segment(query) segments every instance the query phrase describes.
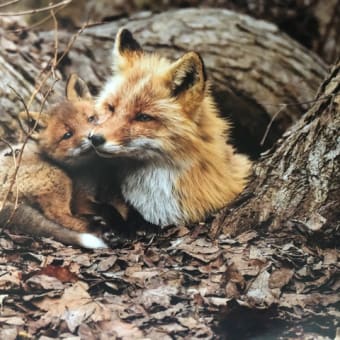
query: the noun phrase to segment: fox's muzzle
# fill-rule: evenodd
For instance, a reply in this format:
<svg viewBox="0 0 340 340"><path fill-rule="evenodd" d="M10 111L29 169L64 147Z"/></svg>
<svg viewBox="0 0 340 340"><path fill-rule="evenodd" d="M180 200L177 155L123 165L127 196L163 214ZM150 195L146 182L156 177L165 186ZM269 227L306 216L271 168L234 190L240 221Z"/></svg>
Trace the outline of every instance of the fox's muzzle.
<svg viewBox="0 0 340 340"><path fill-rule="evenodd" d="M90 133L88 137L88 138L91 142L93 145L94 146L96 147L105 143L106 141L103 135L96 134L92 134Z"/></svg>

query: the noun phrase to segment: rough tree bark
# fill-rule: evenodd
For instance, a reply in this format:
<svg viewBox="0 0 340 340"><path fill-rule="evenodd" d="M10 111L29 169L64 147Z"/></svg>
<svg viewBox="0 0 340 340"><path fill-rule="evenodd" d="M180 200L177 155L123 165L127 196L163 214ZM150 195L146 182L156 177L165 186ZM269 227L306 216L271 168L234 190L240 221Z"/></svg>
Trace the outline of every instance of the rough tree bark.
<svg viewBox="0 0 340 340"><path fill-rule="evenodd" d="M313 105L300 121L287 131L277 146L261 158L259 162L255 167L255 176L246 191L232 207L222 212L214 222L214 226L218 228L222 227L224 233L230 233L234 234L252 228L267 228L271 231L284 227L300 227L323 236L329 241L338 242L340 229L340 179L340 145L339 141L340 119L340 62L338 62L320 88Z"/></svg>
<svg viewBox="0 0 340 340"><path fill-rule="evenodd" d="M59 68L60 75L64 80L68 73L77 71L87 81L94 90L98 90L110 72L111 52L114 36L120 26L127 26L146 49L150 51L157 51L171 58L175 58L189 50L194 50L202 54L206 64L215 95L223 113L232 116L235 127L234 140L242 141L241 150L258 153L260 149L259 144L271 119L276 116L266 141L266 146L270 146L292 122L296 121L308 107L308 101L313 98L317 88L326 74L326 67L320 59L284 34L279 31L274 25L226 10L206 9L186 9L154 15L147 13L87 29L78 38ZM5 82L0 80L0 94L2 98L8 98L3 108L12 113L17 112L18 101L8 85L20 90L24 97L33 90L33 86L39 84L39 74L50 64L54 49L55 36L53 32L40 33L24 32L18 35L0 27L2 37L1 70ZM71 38L71 34L61 30L58 35L59 41L59 56ZM62 84L57 84L55 92L62 93ZM283 107L284 102L292 105Z"/></svg>

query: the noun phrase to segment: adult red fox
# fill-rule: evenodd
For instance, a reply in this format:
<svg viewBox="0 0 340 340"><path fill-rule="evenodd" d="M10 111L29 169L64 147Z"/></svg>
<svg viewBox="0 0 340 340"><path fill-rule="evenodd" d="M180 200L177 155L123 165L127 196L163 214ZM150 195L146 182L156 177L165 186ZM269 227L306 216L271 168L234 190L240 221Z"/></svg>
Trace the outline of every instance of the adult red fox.
<svg viewBox="0 0 340 340"><path fill-rule="evenodd" d="M160 226L199 221L209 214L223 207L241 192L246 184L251 165L247 157L236 153L231 145L227 143L229 125L227 121L219 117L216 105L210 93L203 61L197 53L189 52L173 63L154 53L145 53L127 29L121 29L117 35L113 52L113 75L106 83L97 100L96 108L99 116L107 117L105 121L94 128L89 137L100 156L108 158L118 158L124 165L121 172L121 189L124 199L142 215L147 221Z"/></svg>
<svg viewBox="0 0 340 340"><path fill-rule="evenodd" d="M85 83L74 74L68 81L66 92L68 100L57 105L45 113L30 113L28 118L26 112L22 113L20 117L34 119L37 123L37 130L31 135L32 139L25 145L17 174L15 171L15 162L19 159L13 150L22 150L22 144L14 146L12 150L3 151L0 157L0 225L4 226L37 236L53 237L57 240L67 244L73 244L88 248L95 248L106 247L104 241L88 232L88 222L72 214L71 207L73 202L77 203L77 215L91 214L90 196L94 194L88 190L92 183L85 187L77 186L77 179L70 178L66 170L77 166L85 161L92 150L91 144L87 138L88 132L92 129L97 118L94 108L94 104ZM15 180L13 185L13 175Z"/></svg>

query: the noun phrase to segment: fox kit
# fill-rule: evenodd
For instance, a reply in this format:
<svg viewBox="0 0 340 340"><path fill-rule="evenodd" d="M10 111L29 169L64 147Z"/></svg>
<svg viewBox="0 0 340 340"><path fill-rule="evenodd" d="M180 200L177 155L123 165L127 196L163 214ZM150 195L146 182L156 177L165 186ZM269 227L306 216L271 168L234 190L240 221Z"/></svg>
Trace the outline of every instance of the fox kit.
<svg viewBox="0 0 340 340"><path fill-rule="evenodd" d="M92 147L87 138L87 131L93 128L96 117L92 100L85 84L82 80L73 75L69 79L66 92L68 100L55 106L47 113L31 113L28 118L26 113L21 113L22 117L36 120L39 129L31 134L32 139L25 145L17 174L15 174L15 162L18 158L14 152L4 153L0 156L0 210L0 223L2 227L8 223L11 228L38 236L52 237L64 243L78 245L88 248L106 247L105 243L97 237L85 232L88 228L88 222L73 215L71 211L72 201L77 201L83 198L84 205L79 204L77 214L90 214L90 204L86 201L89 194L86 189L75 198L73 181L61 166L73 166L86 159ZM22 145L18 145L14 148L21 150ZM11 185L13 176L15 176L15 183ZM17 199L18 207L14 206Z"/></svg>
<svg viewBox="0 0 340 340"><path fill-rule="evenodd" d="M123 29L118 32L113 51L113 77L108 80L100 94L96 104L97 114L108 117L103 124L96 126L89 137L100 156L108 158L117 158L123 163L124 174L121 179L121 188L124 199L136 209L147 221L160 226L198 221L210 213L224 206L244 189L250 169L250 161L244 156L236 153L231 145L226 143L229 129L228 123L220 118L208 87L204 65L200 56L194 52L189 52L173 63L157 55L144 52L128 30Z"/></svg>

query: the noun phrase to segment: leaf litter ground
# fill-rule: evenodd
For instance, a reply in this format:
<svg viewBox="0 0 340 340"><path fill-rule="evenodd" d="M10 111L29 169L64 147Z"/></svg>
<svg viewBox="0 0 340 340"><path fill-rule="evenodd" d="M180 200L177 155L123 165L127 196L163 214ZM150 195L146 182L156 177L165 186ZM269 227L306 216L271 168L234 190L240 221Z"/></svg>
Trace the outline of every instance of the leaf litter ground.
<svg viewBox="0 0 340 340"><path fill-rule="evenodd" d="M3 233L0 238L1 255L0 260L0 300L1 306L0 339L112 339L116 338L181 339L212 339L216 338L235 339L334 339L338 327L339 309L339 271L338 254L334 247L321 247L310 244L306 235L290 230L272 234L250 231L233 238L222 235L212 241L209 236L210 224L200 224L190 227L173 227L165 229L157 234L147 231L117 245L112 249L89 251L65 246L49 239L35 240L30 237Z"/></svg>

